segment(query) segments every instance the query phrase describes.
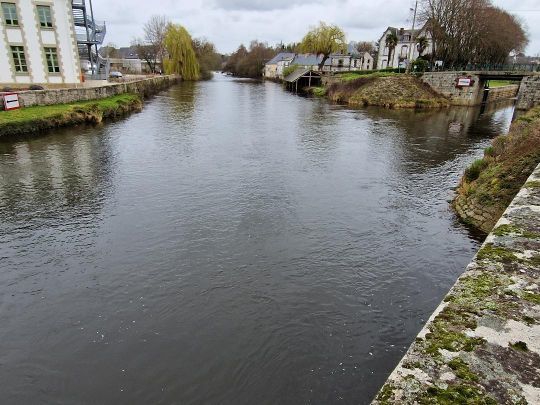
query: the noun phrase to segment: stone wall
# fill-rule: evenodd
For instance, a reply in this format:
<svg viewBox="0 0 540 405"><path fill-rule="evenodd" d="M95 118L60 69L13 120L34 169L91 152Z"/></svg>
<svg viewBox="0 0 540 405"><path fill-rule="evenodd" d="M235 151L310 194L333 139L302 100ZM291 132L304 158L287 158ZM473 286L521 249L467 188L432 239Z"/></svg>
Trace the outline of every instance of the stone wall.
<svg viewBox="0 0 540 405"><path fill-rule="evenodd" d="M540 404L540 164L502 216L471 263L430 318L374 400L374 404L461 403L474 404Z"/></svg>
<svg viewBox="0 0 540 405"><path fill-rule="evenodd" d="M526 110L540 104L540 75L537 75L524 78L520 87L518 95L518 100L516 105L516 109L522 110Z"/></svg>
<svg viewBox="0 0 540 405"><path fill-rule="evenodd" d="M435 91L449 98L452 104L466 106L476 105L481 103L480 81L479 77L465 72L461 73L457 72L427 72L422 75L421 80L429 85ZM474 80L474 85L469 87L456 88L456 78L465 76L471 76L471 79Z"/></svg>
<svg viewBox="0 0 540 405"><path fill-rule="evenodd" d="M462 220L487 233L492 229L503 211L497 206L490 206L484 203L479 202L475 198L464 195L458 195L455 200L453 205L457 213Z"/></svg>
<svg viewBox="0 0 540 405"><path fill-rule="evenodd" d="M517 96L520 86L518 85L509 85L507 86L490 88L487 100L486 99L487 103L501 100L514 98Z"/></svg>
<svg viewBox="0 0 540 405"><path fill-rule="evenodd" d="M148 78L134 81L110 84L98 87L53 89L33 91L26 91L18 92L21 105L25 107L44 105L64 104L105 98L121 94L130 93L139 94L143 98L157 93L180 81L180 77L176 76L155 76L157 77ZM3 108L3 98L0 92L0 108Z"/></svg>

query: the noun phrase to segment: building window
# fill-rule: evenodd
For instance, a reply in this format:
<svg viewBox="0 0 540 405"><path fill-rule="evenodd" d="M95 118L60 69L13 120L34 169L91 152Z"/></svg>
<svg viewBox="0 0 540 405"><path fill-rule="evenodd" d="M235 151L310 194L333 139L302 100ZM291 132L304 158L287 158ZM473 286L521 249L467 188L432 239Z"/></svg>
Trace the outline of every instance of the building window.
<svg viewBox="0 0 540 405"><path fill-rule="evenodd" d="M52 28L53 26L51 10L51 6L46 6L38 5L37 7L38 17L39 15L40 26L46 28Z"/></svg>
<svg viewBox="0 0 540 405"><path fill-rule="evenodd" d="M4 17L5 24L7 25L14 26L18 26L19 24L19 20L17 14L16 5L13 3L2 2L1 4Z"/></svg>
<svg viewBox="0 0 540 405"><path fill-rule="evenodd" d="M399 55L403 58L407 58L408 56L408 47L405 45L401 47L401 55Z"/></svg>
<svg viewBox="0 0 540 405"><path fill-rule="evenodd" d="M11 46L12 55L16 73L24 73L28 72L28 68L24 51L24 47L22 46Z"/></svg>
<svg viewBox="0 0 540 405"><path fill-rule="evenodd" d="M56 48L46 47L45 50L45 55L47 63L48 71L50 73L60 73L60 69L58 61L57 49Z"/></svg>

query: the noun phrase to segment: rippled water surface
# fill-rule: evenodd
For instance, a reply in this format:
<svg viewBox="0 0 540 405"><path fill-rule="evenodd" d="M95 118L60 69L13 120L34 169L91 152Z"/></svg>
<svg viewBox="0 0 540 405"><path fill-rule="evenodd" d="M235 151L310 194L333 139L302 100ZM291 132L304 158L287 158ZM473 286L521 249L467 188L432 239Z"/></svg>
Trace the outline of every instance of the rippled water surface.
<svg viewBox="0 0 540 405"><path fill-rule="evenodd" d="M0 403L56 403L299 404L367 404L478 248L478 241L456 221L447 203L464 167L479 155L492 137L507 130L514 109L510 105L482 113L477 109L422 112L369 109L355 110L285 93L279 85L232 80L221 76L201 84L184 83L150 100L142 113L102 126L71 129L33 139L0 141Z"/></svg>

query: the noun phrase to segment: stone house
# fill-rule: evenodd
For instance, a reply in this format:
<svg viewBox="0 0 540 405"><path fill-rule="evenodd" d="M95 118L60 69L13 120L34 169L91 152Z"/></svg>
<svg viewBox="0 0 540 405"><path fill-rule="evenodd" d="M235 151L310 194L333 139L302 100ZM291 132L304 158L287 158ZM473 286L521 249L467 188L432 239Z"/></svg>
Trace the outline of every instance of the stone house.
<svg viewBox="0 0 540 405"><path fill-rule="evenodd" d="M406 67L408 63L415 60L420 56L417 45L418 38L425 37L428 41L428 47L423 51L423 55L427 55L432 53L433 45L430 33L427 31L426 26L416 30L400 28L388 27L378 41L378 48L377 69ZM386 44L387 35L394 33L398 39L397 44L391 55Z"/></svg>
<svg viewBox="0 0 540 405"><path fill-rule="evenodd" d="M290 66L297 66L306 69L310 68L315 71L319 71L319 66L322 60L322 56L313 54L281 53L265 64L264 73L264 77L274 79L282 79L284 70ZM370 70L374 68L373 63L374 61L372 56L366 52L363 56L355 53L339 54L332 54L325 62L323 68L323 72L329 73L349 71Z"/></svg>
<svg viewBox="0 0 540 405"><path fill-rule="evenodd" d="M296 55L295 53L285 52L281 52L265 64L263 72L263 77L270 79L276 79L281 78L283 74L283 70L289 65Z"/></svg>

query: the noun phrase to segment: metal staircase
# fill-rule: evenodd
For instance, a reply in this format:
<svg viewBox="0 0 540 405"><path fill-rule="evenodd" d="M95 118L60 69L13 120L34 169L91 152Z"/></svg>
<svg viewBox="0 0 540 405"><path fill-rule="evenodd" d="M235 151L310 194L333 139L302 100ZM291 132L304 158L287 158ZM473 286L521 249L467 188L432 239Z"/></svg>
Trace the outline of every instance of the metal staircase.
<svg viewBox="0 0 540 405"><path fill-rule="evenodd" d="M104 21L95 21L93 11L92 0L72 0L72 9L80 60L88 60L90 63L90 73L88 78L98 80L106 79L108 75L108 61L100 56L98 51L98 47L103 44L106 33L106 25Z"/></svg>

